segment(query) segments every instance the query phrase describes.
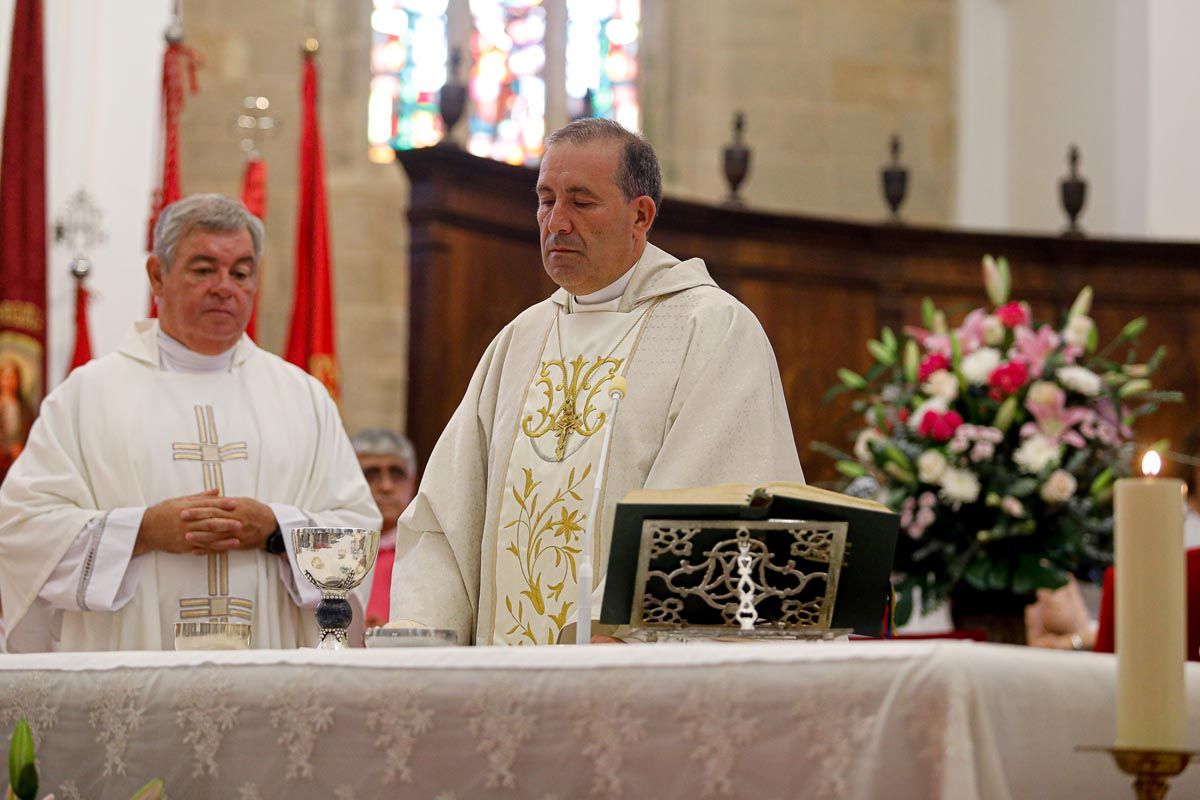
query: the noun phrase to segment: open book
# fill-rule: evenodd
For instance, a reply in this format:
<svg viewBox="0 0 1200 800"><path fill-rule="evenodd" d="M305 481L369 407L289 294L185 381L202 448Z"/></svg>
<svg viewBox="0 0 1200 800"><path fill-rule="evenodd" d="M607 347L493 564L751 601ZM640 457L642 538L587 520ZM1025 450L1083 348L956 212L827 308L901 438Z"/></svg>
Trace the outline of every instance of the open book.
<svg viewBox="0 0 1200 800"><path fill-rule="evenodd" d="M832 627L849 628L862 635L881 635L888 600L891 595L890 576L900 519L883 504L801 484L777 481L754 486L736 484L669 490L640 489L629 492L617 507L600 622L617 625L636 623L633 619L635 584L645 522L656 520L735 520L837 522L847 522L845 561L838 577Z"/></svg>
<svg viewBox="0 0 1200 800"><path fill-rule="evenodd" d="M622 504L655 504L659 503L709 505L746 505L756 491L771 497L782 497L834 506L839 506L886 514L893 513L881 503L807 485L785 481L770 481L754 487L746 484L722 484L717 486L662 490L656 489L636 489L629 492L622 500Z"/></svg>

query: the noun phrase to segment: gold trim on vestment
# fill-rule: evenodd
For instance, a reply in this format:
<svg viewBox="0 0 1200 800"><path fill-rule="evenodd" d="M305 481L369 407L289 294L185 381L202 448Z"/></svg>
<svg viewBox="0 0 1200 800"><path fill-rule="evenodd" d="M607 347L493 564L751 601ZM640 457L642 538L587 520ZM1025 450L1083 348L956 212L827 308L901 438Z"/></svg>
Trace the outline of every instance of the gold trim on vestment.
<svg viewBox="0 0 1200 800"><path fill-rule="evenodd" d="M507 480L508 470L517 441L521 431L521 419L528 397L529 392L533 385L533 377L539 368L548 343L551 330L557 319L557 308L555 316L546 326L543 341L528 377L524 382L524 387L514 420L513 429L507 456L502 463L501 490L496 493L492 518L496 520L495 540L498 547L500 516L504 499L503 485ZM491 598L490 621L484 637L486 644L491 644L494 636L498 603L497 586L497 568L499 553L492 551L490 569L486 572L490 576ZM479 621L483 611L477 607L483 596L481 576L481 584L476 598L475 643L479 645Z"/></svg>
<svg viewBox="0 0 1200 800"><path fill-rule="evenodd" d="M193 443L172 443L172 457L173 461L196 461L201 463L204 491L215 489L221 497L225 494L222 466L223 461L248 460L248 443L243 441L220 445L212 405L194 405L194 414L198 431L198 441ZM209 553L207 560L208 598L183 598L179 601L181 619L238 617L248 620L252 618L253 601L242 598L230 597L229 566L229 553Z"/></svg>
<svg viewBox="0 0 1200 800"><path fill-rule="evenodd" d="M496 513L496 547L490 571L493 599L488 643L496 641L500 609L499 572L507 573L504 607L512 624L507 625L502 640L515 644L555 644L576 604L577 562L587 519L589 477L594 480L595 465L579 463L571 467L564 484L555 486L563 477L534 476L535 468L520 466L524 481L516 473L511 493L517 507L508 508L508 478L518 466L512 462L519 435L524 433L535 458L558 464L578 452L606 423L608 414L597 407L605 385L628 370L661 297L655 299L609 353L592 360L581 354L568 362L560 347L559 358L540 362L527 383L520 408L521 425L509 451ZM549 458L537 448L536 440L552 432L559 438L555 458ZM540 390L546 400L538 409L525 414L530 390ZM601 541L598 511L593 563L600 564ZM613 357L635 327L638 331L624 357ZM579 444L567 452L566 440L572 433L580 436ZM598 490L603 501L607 477ZM501 516L516 510L515 519Z"/></svg>

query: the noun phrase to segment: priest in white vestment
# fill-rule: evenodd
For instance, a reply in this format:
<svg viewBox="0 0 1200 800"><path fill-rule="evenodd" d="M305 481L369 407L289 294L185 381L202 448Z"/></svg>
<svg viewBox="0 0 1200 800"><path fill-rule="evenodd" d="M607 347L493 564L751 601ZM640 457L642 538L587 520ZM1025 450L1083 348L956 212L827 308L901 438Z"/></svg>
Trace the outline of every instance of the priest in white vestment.
<svg viewBox="0 0 1200 800"><path fill-rule="evenodd" d="M193 195L165 209L156 225L154 253L146 263L160 318L139 323L117 351L77 369L47 397L24 450L0 488L0 594L9 651L172 649L176 621L250 622L253 648L290 648L317 643L317 630L311 609L321 596L296 570L290 530L305 525L379 528L380 517L332 401L324 386L301 370L258 348L244 333L252 308L263 236L261 222L238 203L217 195Z"/></svg>
<svg viewBox="0 0 1200 800"><path fill-rule="evenodd" d="M393 567L391 625L454 628L463 644L555 644L574 619L580 547L598 469L606 469L594 540L594 617L598 613L616 503L631 489L691 487L729 482L803 481L775 356L762 328L750 310L714 284L701 259L681 261L646 242L661 198L661 174L652 147L610 120L589 119L574 122L548 138L537 187L543 263L560 290L507 325L488 347L457 410L430 456L417 497L400 518L399 528L421 535L416 547ZM606 387L618 375L628 380L606 465L599 462L610 408Z"/></svg>

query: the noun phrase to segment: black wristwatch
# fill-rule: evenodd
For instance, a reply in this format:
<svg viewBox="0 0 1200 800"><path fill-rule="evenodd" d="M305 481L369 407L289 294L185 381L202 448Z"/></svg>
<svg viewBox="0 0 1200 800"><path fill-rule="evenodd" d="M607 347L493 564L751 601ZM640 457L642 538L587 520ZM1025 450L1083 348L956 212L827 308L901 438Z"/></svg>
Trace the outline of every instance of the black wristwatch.
<svg viewBox="0 0 1200 800"><path fill-rule="evenodd" d="M275 554L282 554L286 552L286 547L284 538L278 524L275 529L266 539L264 543L264 548L268 553Z"/></svg>

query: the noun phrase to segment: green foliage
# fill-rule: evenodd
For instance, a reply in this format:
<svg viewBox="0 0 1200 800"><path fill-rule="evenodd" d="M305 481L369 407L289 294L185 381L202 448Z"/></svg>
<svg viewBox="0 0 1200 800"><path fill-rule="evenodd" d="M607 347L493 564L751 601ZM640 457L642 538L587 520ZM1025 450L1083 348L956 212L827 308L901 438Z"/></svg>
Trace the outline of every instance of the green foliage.
<svg viewBox="0 0 1200 800"><path fill-rule="evenodd" d="M32 735L27 719L20 719L17 724L12 735L9 753L9 781L12 792L20 800L35 800L39 782Z"/></svg>

